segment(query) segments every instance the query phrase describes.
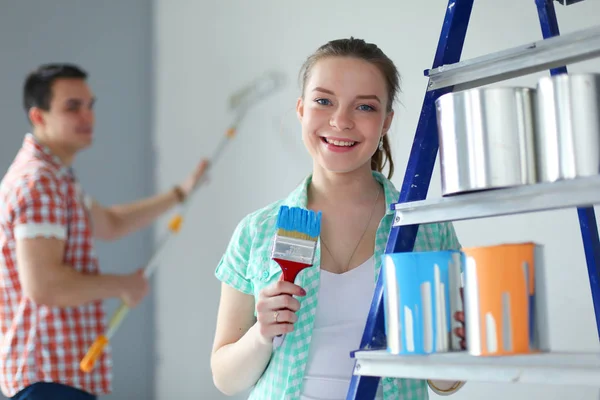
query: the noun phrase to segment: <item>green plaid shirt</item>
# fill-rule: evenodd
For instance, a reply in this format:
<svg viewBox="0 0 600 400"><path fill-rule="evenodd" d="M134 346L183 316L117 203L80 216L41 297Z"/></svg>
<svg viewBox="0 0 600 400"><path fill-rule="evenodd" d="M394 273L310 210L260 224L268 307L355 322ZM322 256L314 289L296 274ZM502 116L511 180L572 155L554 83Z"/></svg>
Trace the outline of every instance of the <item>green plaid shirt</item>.
<svg viewBox="0 0 600 400"><path fill-rule="evenodd" d="M280 205L307 207L307 189L312 176L308 176L287 198L273 203L246 216L236 227L226 251L216 269L216 277L223 282L244 293L258 297L260 290L278 280L281 273L279 265L270 258L271 245L276 232L276 221ZM307 291L307 295L299 298L302 307L297 313L298 319L294 331L288 334L282 344L274 350L269 364L251 392L249 399L268 400L295 400L300 398L304 373L308 358L311 339L318 301L317 297L320 280L320 246L318 242L313 267L303 270L296 279L296 283ZM461 248L451 223L420 225L415 244L415 251L431 251ZM392 182L379 172L373 171L373 176L382 184L385 194L386 214L382 219L377 230L375 244L375 268L373 278L375 283L380 269L381 255L384 253L394 214L390 208L391 204L397 202L399 194ZM428 386L425 380L381 378L384 400L428 400Z"/></svg>

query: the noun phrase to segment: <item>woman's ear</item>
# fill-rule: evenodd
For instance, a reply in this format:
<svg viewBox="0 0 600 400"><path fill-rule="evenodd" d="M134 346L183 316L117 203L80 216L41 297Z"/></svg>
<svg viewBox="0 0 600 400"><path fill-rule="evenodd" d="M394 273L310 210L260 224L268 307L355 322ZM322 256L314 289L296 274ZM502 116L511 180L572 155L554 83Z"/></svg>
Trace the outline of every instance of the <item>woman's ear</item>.
<svg viewBox="0 0 600 400"><path fill-rule="evenodd" d="M382 136L387 134L388 131L391 125L394 116L394 112L392 109L387 115L384 121L382 132Z"/></svg>
<svg viewBox="0 0 600 400"><path fill-rule="evenodd" d="M297 116L300 121L302 121L304 110L304 105L302 97L299 97L297 101L296 110Z"/></svg>

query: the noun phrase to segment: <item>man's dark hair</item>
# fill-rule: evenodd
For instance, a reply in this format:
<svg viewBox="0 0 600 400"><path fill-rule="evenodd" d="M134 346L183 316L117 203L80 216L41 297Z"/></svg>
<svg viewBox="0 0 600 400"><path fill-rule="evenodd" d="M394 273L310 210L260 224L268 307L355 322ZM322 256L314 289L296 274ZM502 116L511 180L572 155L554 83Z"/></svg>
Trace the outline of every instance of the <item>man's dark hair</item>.
<svg viewBox="0 0 600 400"><path fill-rule="evenodd" d="M25 81L23 91L23 106L27 114L32 107L37 107L47 111L49 109L52 96L52 86L55 80L63 78L87 79L87 72L76 65L63 63L53 63L51 64L45 64L40 66L35 70L29 73Z"/></svg>

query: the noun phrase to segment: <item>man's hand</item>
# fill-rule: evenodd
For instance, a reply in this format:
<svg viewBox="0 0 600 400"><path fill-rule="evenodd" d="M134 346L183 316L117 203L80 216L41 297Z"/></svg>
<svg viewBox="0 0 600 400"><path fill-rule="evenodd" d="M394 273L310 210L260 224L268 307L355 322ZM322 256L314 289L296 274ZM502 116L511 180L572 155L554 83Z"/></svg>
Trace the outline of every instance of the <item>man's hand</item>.
<svg viewBox="0 0 600 400"><path fill-rule="evenodd" d="M133 273L123 276L123 284L121 298L124 303L130 308L134 308L139 304L149 291L149 286L147 278L144 275L144 269L140 269Z"/></svg>
<svg viewBox="0 0 600 400"><path fill-rule="evenodd" d="M186 198L191 194L199 182L203 177L209 165L208 159L203 159L195 168L192 172L183 182L180 186Z"/></svg>

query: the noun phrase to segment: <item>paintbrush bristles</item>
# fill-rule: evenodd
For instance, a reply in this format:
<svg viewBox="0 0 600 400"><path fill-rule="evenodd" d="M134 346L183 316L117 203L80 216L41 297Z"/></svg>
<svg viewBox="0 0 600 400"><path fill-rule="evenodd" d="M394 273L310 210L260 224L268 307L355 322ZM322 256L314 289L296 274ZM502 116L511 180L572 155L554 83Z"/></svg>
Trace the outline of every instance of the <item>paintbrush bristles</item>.
<svg viewBox="0 0 600 400"><path fill-rule="evenodd" d="M311 237L306 234L297 231L293 231L281 229L277 229L277 234L278 236L282 236L294 238L303 240L316 241L318 237Z"/></svg>
<svg viewBox="0 0 600 400"><path fill-rule="evenodd" d="M297 207L280 206L277 222L277 234L281 236L291 237L306 240L317 241L320 234L322 213Z"/></svg>

